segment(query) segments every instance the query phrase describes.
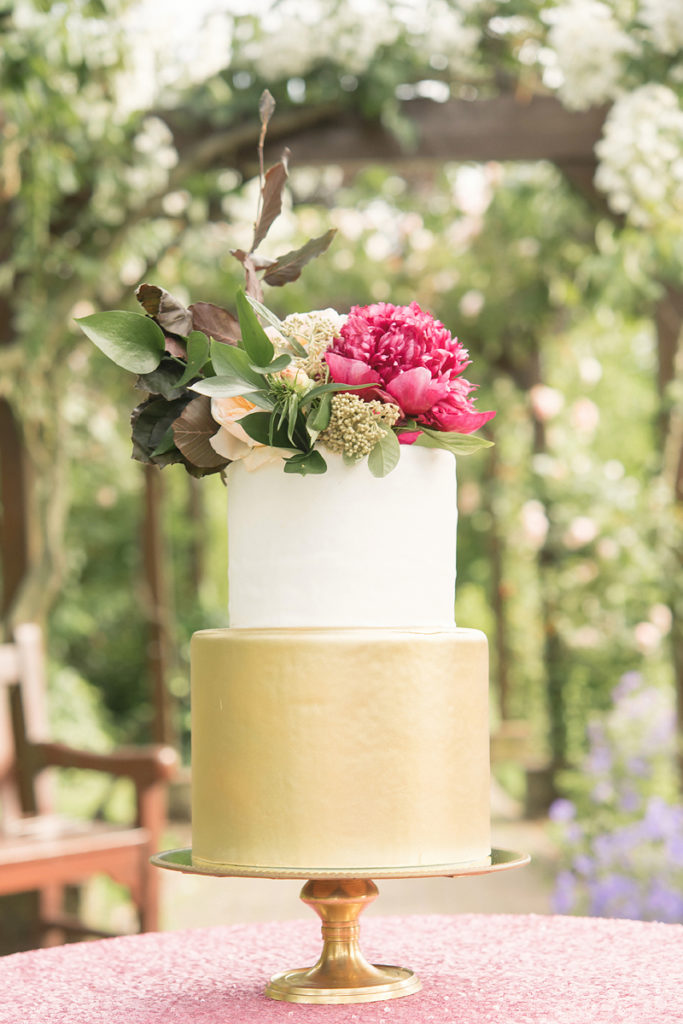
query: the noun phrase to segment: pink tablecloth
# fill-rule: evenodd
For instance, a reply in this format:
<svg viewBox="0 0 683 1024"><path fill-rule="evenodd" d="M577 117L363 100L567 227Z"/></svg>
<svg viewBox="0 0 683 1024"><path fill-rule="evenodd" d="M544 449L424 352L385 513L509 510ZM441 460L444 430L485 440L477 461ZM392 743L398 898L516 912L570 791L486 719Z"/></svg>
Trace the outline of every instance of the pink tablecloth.
<svg viewBox="0 0 683 1024"><path fill-rule="evenodd" d="M350 1005L299 1005L270 1001L261 992L271 973L314 963L321 948L317 921L295 921L134 936L18 954L0 960L0 1024L281 1024L357 1022L363 1024L602 1024L679 1024L683 1019L683 926L562 917L461 915L370 918L362 922L362 947L370 960L412 967L423 980L422 992L391 1001Z"/></svg>

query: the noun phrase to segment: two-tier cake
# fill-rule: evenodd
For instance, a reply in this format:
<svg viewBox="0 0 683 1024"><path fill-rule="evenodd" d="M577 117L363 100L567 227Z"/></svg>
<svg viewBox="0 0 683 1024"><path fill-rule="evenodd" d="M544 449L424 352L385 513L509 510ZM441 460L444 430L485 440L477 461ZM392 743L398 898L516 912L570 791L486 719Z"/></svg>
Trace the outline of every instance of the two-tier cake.
<svg viewBox="0 0 683 1024"><path fill-rule="evenodd" d="M228 501L230 628L197 632L192 641L193 863L208 870L291 871L312 877L387 869L427 869L486 861L490 853L487 641L483 633L454 626L456 515L455 459L447 451L403 446L398 467L382 480L373 476L365 463L347 466L341 456L327 453L328 471L322 476L285 475L278 460L250 472L238 461L227 469Z"/></svg>

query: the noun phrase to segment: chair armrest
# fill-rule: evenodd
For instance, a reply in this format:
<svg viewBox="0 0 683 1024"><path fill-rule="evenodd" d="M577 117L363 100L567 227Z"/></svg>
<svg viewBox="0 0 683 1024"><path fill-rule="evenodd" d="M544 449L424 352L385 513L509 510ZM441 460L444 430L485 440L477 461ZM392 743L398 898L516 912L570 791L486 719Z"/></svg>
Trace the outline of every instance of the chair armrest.
<svg viewBox="0 0 683 1024"><path fill-rule="evenodd" d="M68 767L100 771L119 776L128 776L138 785L143 786L172 779L177 769L178 759L176 751L169 746L155 745L140 747L121 748L109 754L103 754L77 750L60 743L42 742L33 745L41 767Z"/></svg>

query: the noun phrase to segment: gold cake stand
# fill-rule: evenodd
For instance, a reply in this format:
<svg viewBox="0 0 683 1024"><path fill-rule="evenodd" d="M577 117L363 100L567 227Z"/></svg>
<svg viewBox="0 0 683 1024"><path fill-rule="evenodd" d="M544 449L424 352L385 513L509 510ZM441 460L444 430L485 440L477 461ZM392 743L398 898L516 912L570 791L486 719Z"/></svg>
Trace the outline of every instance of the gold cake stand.
<svg viewBox="0 0 683 1024"><path fill-rule="evenodd" d="M237 865L205 866L193 863L191 847L163 852L152 857L151 862L158 867L187 873L223 877L247 877L308 879L301 892L301 900L316 912L322 921L323 948L318 962L310 968L291 969L272 977L264 992L271 998L292 1003L358 1003L392 999L413 994L421 989L420 979L408 968L369 963L360 950L358 917L363 909L376 899L379 890L371 878L450 877L484 874L520 867L530 862L529 855L494 848L486 861L441 865L343 870L276 868Z"/></svg>

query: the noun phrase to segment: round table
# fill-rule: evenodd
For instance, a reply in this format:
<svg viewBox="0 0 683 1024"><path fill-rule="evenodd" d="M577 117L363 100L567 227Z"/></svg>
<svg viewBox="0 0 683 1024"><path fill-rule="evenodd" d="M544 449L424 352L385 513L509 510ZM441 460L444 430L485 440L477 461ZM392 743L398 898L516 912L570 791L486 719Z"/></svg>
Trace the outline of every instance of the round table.
<svg viewBox="0 0 683 1024"><path fill-rule="evenodd" d="M270 1000L262 993L271 974L297 964L313 963L320 949L319 927L307 920L138 935L16 954L0 959L0 1024L298 1024L311 1021L406 1024L679 1024L683 1017L683 926L569 917L467 915L367 918L362 929L367 956L414 968L423 982L423 991L393 1001L346 1005L298 1005Z"/></svg>

